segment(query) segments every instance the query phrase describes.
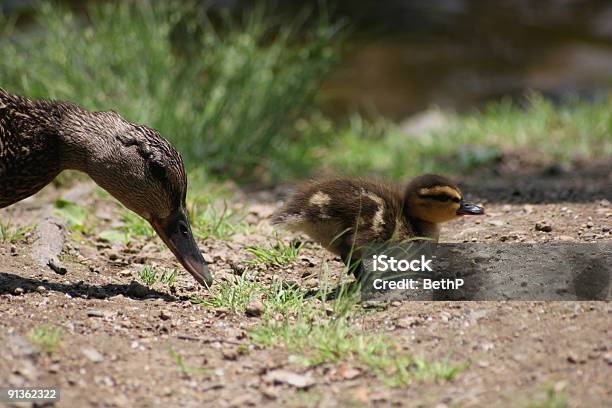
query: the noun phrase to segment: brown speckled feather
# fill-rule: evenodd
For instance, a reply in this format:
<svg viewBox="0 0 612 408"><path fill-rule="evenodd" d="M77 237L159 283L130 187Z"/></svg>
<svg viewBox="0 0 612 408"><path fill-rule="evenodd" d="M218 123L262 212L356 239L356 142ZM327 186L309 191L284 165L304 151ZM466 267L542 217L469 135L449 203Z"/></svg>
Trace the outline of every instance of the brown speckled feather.
<svg viewBox="0 0 612 408"><path fill-rule="evenodd" d="M346 258L351 251L354 258L359 256L358 248L367 243L388 241L392 239L400 241L415 234L412 227L402 216L402 197L395 188L379 183L354 179L335 179L307 183L298 189L273 219L273 223L282 224L291 230L304 231L332 252Z"/></svg>
<svg viewBox="0 0 612 408"><path fill-rule="evenodd" d="M33 102L23 98L9 94L0 88L0 208L10 205L37 192L55 178L61 170L59 157L60 151L56 126L62 113L46 101Z"/></svg>

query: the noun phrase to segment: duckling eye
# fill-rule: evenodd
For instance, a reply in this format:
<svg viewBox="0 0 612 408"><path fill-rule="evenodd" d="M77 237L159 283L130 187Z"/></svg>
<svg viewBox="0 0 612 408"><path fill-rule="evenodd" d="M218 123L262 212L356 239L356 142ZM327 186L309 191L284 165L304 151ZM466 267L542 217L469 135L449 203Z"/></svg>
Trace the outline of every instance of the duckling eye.
<svg viewBox="0 0 612 408"><path fill-rule="evenodd" d="M452 200L452 201L456 203L460 203L461 201L461 199L457 197L453 197Z"/></svg>
<svg viewBox="0 0 612 408"><path fill-rule="evenodd" d="M454 198L444 194L437 194L435 195L423 195L422 198L444 202L449 201L450 201Z"/></svg>

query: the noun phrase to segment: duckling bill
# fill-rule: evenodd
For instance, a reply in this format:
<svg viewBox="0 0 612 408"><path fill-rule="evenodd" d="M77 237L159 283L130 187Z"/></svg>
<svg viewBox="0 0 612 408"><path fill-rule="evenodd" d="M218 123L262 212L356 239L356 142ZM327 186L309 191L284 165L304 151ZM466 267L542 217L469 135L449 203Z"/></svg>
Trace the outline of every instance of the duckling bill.
<svg viewBox="0 0 612 408"><path fill-rule="evenodd" d="M180 262L199 283L208 286L212 285L212 277L193 236L187 214L186 204L187 179L181 155L154 129L128 122L115 112L90 112L72 103L43 100L32 100L9 93L0 88L0 208L8 206L34 194L48 184L63 170L72 169L87 173L93 180L127 207L147 220Z"/></svg>
<svg viewBox="0 0 612 408"><path fill-rule="evenodd" d="M441 224L465 215L483 215L485 210L481 207L465 201L459 188L449 179L440 175L427 174L414 178L402 193L395 188L385 184L363 180L339 179L316 181L299 186L294 194L274 216L273 223L282 225L290 230L304 232L321 245L342 258L347 264L360 258L360 247L371 243L397 242L420 237L438 241Z"/></svg>

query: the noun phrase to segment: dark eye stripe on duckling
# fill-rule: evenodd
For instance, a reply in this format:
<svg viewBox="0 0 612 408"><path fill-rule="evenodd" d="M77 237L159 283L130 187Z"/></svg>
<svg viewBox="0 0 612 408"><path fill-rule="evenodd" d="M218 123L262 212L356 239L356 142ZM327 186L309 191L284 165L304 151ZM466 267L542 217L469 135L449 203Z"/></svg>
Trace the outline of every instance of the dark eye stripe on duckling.
<svg viewBox="0 0 612 408"><path fill-rule="evenodd" d="M461 201L462 197L460 192L448 186L437 186L429 188L423 188L418 191L418 196L421 198L439 201L444 202L448 201L452 201L457 203Z"/></svg>

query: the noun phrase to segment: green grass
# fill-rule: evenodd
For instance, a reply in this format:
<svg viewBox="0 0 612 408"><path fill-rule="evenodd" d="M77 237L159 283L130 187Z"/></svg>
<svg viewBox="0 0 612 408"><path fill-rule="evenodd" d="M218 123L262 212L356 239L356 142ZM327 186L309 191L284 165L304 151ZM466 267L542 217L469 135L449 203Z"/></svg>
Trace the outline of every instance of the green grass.
<svg viewBox="0 0 612 408"><path fill-rule="evenodd" d="M309 407L317 407L322 406L326 398L325 393L317 390L298 390L293 393L288 393L283 396L282 402L283 406L288 407L294 407L298 408ZM347 405L350 406L360 406L358 405Z"/></svg>
<svg viewBox="0 0 612 408"><path fill-rule="evenodd" d="M556 391L554 386L549 386L542 397L535 398L523 405L528 408L565 408L568 406L567 397L567 393L564 391Z"/></svg>
<svg viewBox="0 0 612 408"><path fill-rule="evenodd" d="M194 235L198 239L204 239L213 238L227 240L237 233L244 232L248 230L245 220L246 214L242 207L231 203L235 202L236 192L215 180L205 176L202 172L195 172L190 175L190 187L187 199L190 218Z"/></svg>
<svg viewBox="0 0 612 408"><path fill-rule="evenodd" d="M210 308L226 308L235 313L244 311L248 305L256 296L258 289L261 289L261 285L249 278L246 272L241 275L234 278L232 282L225 281L221 281L215 284L205 296L201 297L195 297L190 300L195 304L201 304Z"/></svg>
<svg viewBox="0 0 612 408"><path fill-rule="evenodd" d="M131 235L125 232L120 229L110 229L108 230L104 230L97 234L97 238L102 241L111 242L121 242L125 244L129 243L134 239Z"/></svg>
<svg viewBox="0 0 612 408"><path fill-rule="evenodd" d="M425 172L467 173L498 159L507 151L525 151L545 162L566 162L575 159L585 159L612 156L612 98L593 102L569 101L557 107L537 94L532 94L528 105L522 108L508 101L490 104L480 112L460 115L447 114L445 124L442 128L421 134L407 134L398 125L383 118L368 120L358 115L353 115L345 126L327 126L326 146L301 152L300 156L314 162L320 162L324 156L322 166L330 171L357 176L367 174L399 180Z"/></svg>
<svg viewBox="0 0 612 408"><path fill-rule="evenodd" d="M338 29L323 16L308 19L306 13L291 21L276 17L268 10L258 7L238 17L223 15L211 21L198 2L162 2L129 1L125 2L91 2L86 6L88 18L83 18L53 3L43 2L36 12L37 28L19 31L0 17L0 47L4 56L0 61L0 82L4 88L29 96L71 100L93 110L115 110L129 120L156 128L176 145L192 167L202 167L210 173L227 177L256 178L267 172L295 138L294 124L312 108L314 99L331 67L335 64Z"/></svg>
<svg viewBox="0 0 612 408"><path fill-rule="evenodd" d="M12 244L24 240L29 232L31 232L36 226L18 226L14 225L9 221L4 222L0 220L0 242L6 244Z"/></svg>
<svg viewBox="0 0 612 408"><path fill-rule="evenodd" d="M303 306L303 294L299 287L289 285L280 279L274 279L271 285L267 286L262 285L254 280L246 272L241 275L234 278L233 281L221 281L210 289L209 293L201 297L195 297L191 299L192 303L199 304L212 308L226 308L235 313L244 312L250 302L255 299L261 299L265 307L264 315L269 317L279 313L286 315L297 312Z"/></svg>
<svg viewBox="0 0 612 408"><path fill-rule="evenodd" d="M282 347L291 352L291 360L310 366L326 363L337 364L347 361L374 375L383 383L392 387L406 386L415 381L450 381L468 366L455 363L445 359L430 361L403 351L391 338L382 332L371 332L360 327L365 312L358 303L360 292L344 290L335 300L325 300L327 296L323 293L323 301L304 297L305 291L298 286L291 285L279 278L274 278L271 285L262 285L246 272L232 281L222 281L212 287L209 293L190 299L193 303L212 308L226 308L235 313L242 313L255 298L263 303L264 309L260 324L249 332L251 341L261 347L275 348Z"/></svg>
<svg viewBox="0 0 612 408"><path fill-rule="evenodd" d="M146 285L150 287L159 282L170 287L174 286L178 272L177 268L160 268L149 265L144 265L142 269L138 272L138 276L141 281Z"/></svg>
<svg viewBox="0 0 612 408"><path fill-rule="evenodd" d="M149 265L145 265L138 273L139 278L145 285L150 286L154 285L157 281L157 272L153 267Z"/></svg>
<svg viewBox="0 0 612 408"><path fill-rule="evenodd" d="M261 296L265 307L264 318L268 319L278 315L287 316L296 315L301 309L305 303L304 292L300 287L294 284L290 284L279 278L274 278L271 285L265 287Z"/></svg>
<svg viewBox="0 0 612 408"><path fill-rule="evenodd" d="M326 363L338 363L349 361L365 370L373 373L386 385L392 387L406 386L415 381L449 381L466 368L463 364L451 363L447 360L429 362L420 356L416 358L408 353L398 351L388 336L367 334L345 322L321 325L299 321L293 324L286 322L282 324L263 326L252 333L252 338L255 343L270 347L283 346L293 354L292 360L311 366Z"/></svg>
<svg viewBox="0 0 612 408"><path fill-rule="evenodd" d="M204 239L213 238L226 240L236 233L247 231L247 226L244 220L246 214L239 208L229 206L228 202L231 198L231 194L219 187L213 182L208 183L198 179L198 172L190 184L190 192L188 200L189 211L193 233L197 239ZM141 238L151 238L156 236L156 232L146 220L126 208L122 207L118 214L122 222L122 225L102 231L98 235L99 239L110 242L119 242L128 243ZM222 207L218 207L218 203L222 203ZM112 198L104 197L110 200Z"/></svg>
<svg viewBox="0 0 612 408"><path fill-rule="evenodd" d="M28 335L28 339L41 351L50 354L54 353L60 344L62 335L62 331L60 327L49 325L38 325L31 329Z"/></svg>
<svg viewBox="0 0 612 408"><path fill-rule="evenodd" d="M84 207L76 203L60 198L54 202L54 213L58 216L65 219L71 229L81 233L90 233L92 230L89 211Z"/></svg>
<svg viewBox="0 0 612 408"><path fill-rule="evenodd" d="M327 363L338 364L347 361L372 373L382 382L391 387L407 386L415 381L449 381L466 368L465 364L452 363L447 359L436 361L428 361L421 357L415 357L401 350L393 340L382 332L372 333L364 331L355 320L355 313L349 313L345 315L332 313L330 318L328 309L318 309L306 304L293 320L288 318L280 322L270 319L263 323L249 334L253 342L261 346L273 348L281 346L287 349L292 355L291 360L311 366Z"/></svg>
<svg viewBox="0 0 612 408"><path fill-rule="evenodd" d="M102 231L98 234L98 238L104 241L113 242L122 242L126 244L131 242L136 239L143 238L148 238L155 237L156 233L149 223L144 219L126 208L122 207L119 215L123 223L121 226L107 230Z"/></svg>
<svg viewBox="0 0 612 408"><path fill-rule="evenodd" d="M315 100L330 69L339 59L338 51L343 35L324 15L308 19L301 16L290 22L278 19L269 11L258 7L241 17L222 16L213 22L192 2L94 2L87 5L88 19L83 19L64 9L44 2L35 15L40 29L21 32L0 21L0 47L4 52L0 64L0 83L7 89L33 97L47 97L72 100L92 110L116 110L130 120L156 128L179 148L189 164L191 178L199 170L225 178L273 182L328 171L351 175L375 175L398 180L424 172L468 172L499 158L507 150L521 149L553 162L612 155L612 98L590 102L570 101L558 106L533 93L527 107L520 107L508 101L490 104L479 112L459 115L447 114L444 127L422 134L406 134L399 125L384 118L369 119L357 114L336 124L320 112ZM232 235L229 224L213 222L229 216L222 210L208 207L202 216L200 237Z"/></svg>
<svg viewBox="0 0 612 408"><path fill-rule="evenodd" d="M358 291L342 290L335 300L322 301L318 303L311 298L306 300L302 291L298 288L288 286L278 279L269 288L263 290L262 298L265 308L262 323L250 333L251 340L257 345L270 348L283 347L292 353L291 360L311 366L327 363L337 364L347 361L375 375L383 383L392 387L399 387L408 385L414 381L444 381L451 380L464 369L467 365L453 363L446 359L435 361L428 361L405 352L388 336L382 332L370 332L363 329L360 324L365 312L358 304Z"/></svg>
<svg viewBox="0 0 612 408"><path fill-rule="evenodd" d="M558 106L534 94L525 108L507 101L490 104L479 112L457 115L448 113L443 127L421 134L408 134L397 124L383 118L367 118L357 113L337 124L321 113L315 100L328 73L338 60L343 33L324 15L287 21L279 20L268 10L257 8L240 17L219 16L213 24L194 2L165 2L129 1L125 2L91 2L87 7L87 20L47 2L37 9L36 17L39 28L21 32L0 21L0 44L4 56L0 61L0 83L9 90L35 97L69 99L93 110L116 110L130 120L154 127L175 144L188 161L191 179L201 171L222 178L271 182L304 177L321 171L361 176L372 175L398 180L425 172L467 173L499 158L505 151L519 149L553 162L581 158L604 157L612 154L612 97L591 102L570 101ZM231 209L201 207L199 238L232 236Z"/></svg>
<svg viewBox="0 0 612 408"><path fill-rule="evenodd" d="M159 280L161 283L170 287L174 286L178 273L178 269L176 268L171 268L173 269L168 269L164 270L160 276Z"/></svg>
<svg viewBox="0 0 612 408"><path fill-rule="evenodd" d="M280 266L289 264L296 260L303 245L303 242L292 242L288 245L277 237L276 238L276 244L265 247L252 246L246 247L246 252L252 255L253 259L249 260L248 263L255 265L261 264L270 266L273 265Z"/></svg>
<svg viewBox="0 0 612 408"><path fill-rule="evenodd" d="M207 239L211 237L224 240L231 238L235 233L246 230L246 225L244 221L245 215L239 210L228 206L227 202L223 200L223 209L218 209L212 201L202 206L199 202L193 204L190 211L191 215L193 232L196 238L201 239Z"/></svg>
<svg viewBox="0 0 612 408"><path fill-rule="evenodd" d="M202 374L207 373L211 370L203 367L197 367L186 364L184 357L177 352L173 349L169 349L169 355L174 361L177 366L178 371L183 375L188 377L197 374Z"/></svg>
<svg viewBox="0 0 612 408"><path fill-rule="evenodd" d="M125 208L123 208L120 214L122 220L124 225L121 229L124 233L130 236L141 237L146 237L148 238L156 236L156 233L150 224L143 218L139 216L133 212Z"/></svg>

